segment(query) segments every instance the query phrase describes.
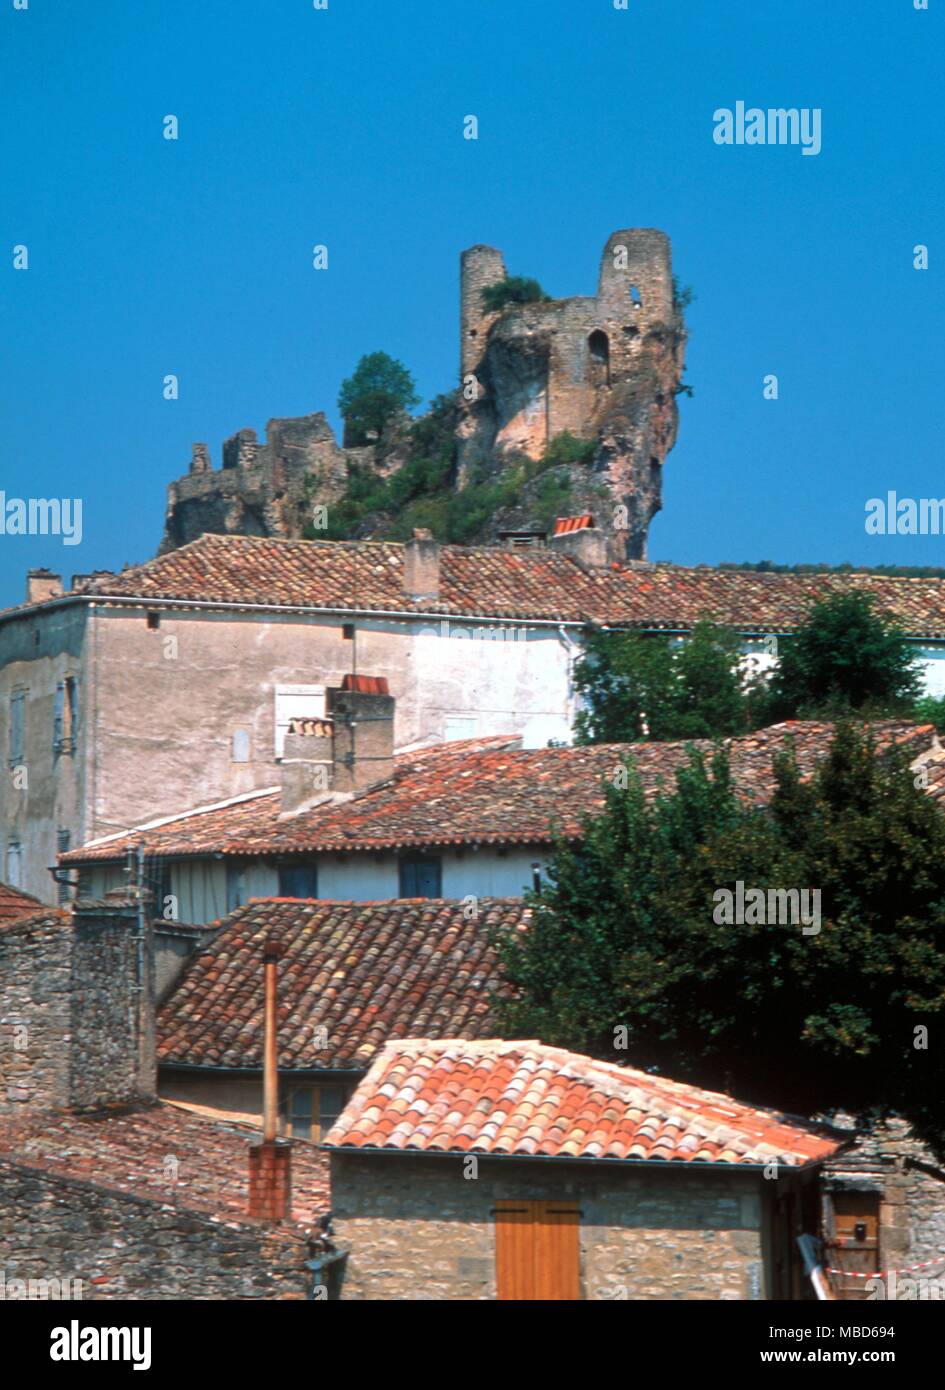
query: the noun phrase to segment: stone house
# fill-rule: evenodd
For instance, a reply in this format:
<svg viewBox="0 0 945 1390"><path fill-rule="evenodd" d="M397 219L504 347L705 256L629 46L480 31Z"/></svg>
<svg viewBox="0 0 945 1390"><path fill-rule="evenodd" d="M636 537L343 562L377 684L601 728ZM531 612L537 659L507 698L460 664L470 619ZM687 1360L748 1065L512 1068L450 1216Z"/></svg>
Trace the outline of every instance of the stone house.
<svg viewBox="0 0 945 1390"><path fill-rule="evenodd" d="M837 1153L845 1136L774 1112L754 1109L725 1096L530 1042L414 1040L387 1044L324 1142L331 1159L333 1239L349 1251L342 1297L357 1299L734 1299L809 1298L796 1249L796 1235L818 1231L820 1165Z"/></svg>
<svg viewBox="0 0 945 1390"><path fill-rule="evenodd" d="M302 1140L293 1146L292 1217L273 1224L250 1207L250 1146L257 1136L249 1127L215 1121L156 1099L151 929L138 902L112 899L18 918L0 927L0 977L3 981L0 1059L0 1259L4 1299L35 1298L128 1299L302 1299L312 1297L315 1282L310 1262L322 1246L315 1226L328 1207L327 1164L315 1148Z"/></svg>
<svg viewBox="0 0 945 1390"><path fill-rule="evenodd" d="M128 880L131 857L170 915L185 923L209 924L253 897L291 897L367 901L391 898L472 898L518 896L542 877L556 832L573 841L582 837L582 817L602 811L606 785L625 760L633 762L649 795L673 786L675 773L687 763L693 747L710 757L713 746L708 741L522 749L514 736L453 741L410 753L393 754L390 721L370 712L388 710L386 695L328 689L329 705L344 695L350 709L359 709L358 740L373 738L355 757L356 792L338 795L331 791L339 776L347 778L349 746L334 735L344 721L320 720L309 735L289 735L282 765L283 785L107 837L60 856L63 873L82 878L82 893L95 897ZM810 772L829 747L834 726L820 722L789 722L726 741L734 783L750 800L763 801L771 794L775 753L793 745L801 771ZM907 748L914 763L927 767L929 793L938 796L945 790L945 763L931 726L888 722L872 726L880 749L891 743ZM311 795L317 772L325 772L323 795Z"/></svg>
<svg viewBox="0 0 945 1390"><path fill-rule="evenodd" d="M233 913L183 968L156 1012L160 1096L220 1118L258 1125L262 1100L262 948L269 939L280 943L278 1060L284 1136L316 1141L324 1137L380 1049L389 1039L416 1036L480 1038L495 1032L494 996L506 993L489 937L492 930L524 930L531 914L520 899L486 899L476 904L442 901L360 903L259 899Z"/></svg>

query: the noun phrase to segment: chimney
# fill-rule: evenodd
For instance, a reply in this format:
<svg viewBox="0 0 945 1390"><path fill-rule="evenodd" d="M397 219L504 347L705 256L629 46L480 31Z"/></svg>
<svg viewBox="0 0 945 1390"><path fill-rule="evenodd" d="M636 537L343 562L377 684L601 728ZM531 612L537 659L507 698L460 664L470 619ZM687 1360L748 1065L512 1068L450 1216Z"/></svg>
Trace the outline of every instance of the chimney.
<svg viewBox="0 0 945 1390"><path fill-rule="evenodd" d="M390 778L394 770L394 721L395 699L388 694L387 678L358 675L346 675L341 688L328 689L328 710L333 726L332 792L352 794Z"/></svg>
<svg viewBox="0 0 945 1390"><path fill-rule="evenodd" d="M601 567L606 565L609 559L607 539L604 533L596 528L593 517L588 513L579 516L556 519L554 532L547 543L550 550L570 556L578 563L590 567Z"/></svg>
<svg viewBox="0 0 945 1390"><path fill-rule="evenodd" d="M101 901L76 903L71 911L48 908L9 924L0 937L0 976L4 981L3 1012L7 1021L28 1028L29 1046L20 1051L15 1046L0 1048L0 1114L78 1110L153 1101L157 1095L154 1032L153 939L146 893L131 886L112 891Z"/></svg>
<svg viewBox="0 0 945 1390"><path fill-rule="evenodd" d="M53 573L48 568L34 568L27 572L26 600L30 603L39 603L60 596L63 592L61 576Z"/></svg>
<svg viewBox="0 0 945 1390"><path fill-rule="evenodd" d="M331 790L333 750L333 726L329 719L293 719L284 740L280 769L281 777L281 811L283 815L292 815L328 794Z"/></svg>
<svg viewBox="0 0 945 1390"><path fill-rule="evenodd" d="M276 938L269 937L263 948L264 984L263 1109L263 1137L261 1142L249 1146L249 1217L276 1223L291 1218L291 1142L277 1137L278 1113L277 975L279 962L284 948Z"/></svg>
<svg viewBox="0 0 945 1390"><path fill-rule="evenodd" d="M407 596L416 600L438 598L440 589L440 547L427 528L415 528L412 539L404 545L404 586Z"/></svg>
<svg viewBox="0 0 945 1390"><path fill-rule="evenodd" d="M284 741L281 763L281 816L292 816L327 799L344 799L366 788L389 779L394 771L394 698L390 696L386 677L348 674L340 686L327 689L328 718L293 718Z"/></svg>

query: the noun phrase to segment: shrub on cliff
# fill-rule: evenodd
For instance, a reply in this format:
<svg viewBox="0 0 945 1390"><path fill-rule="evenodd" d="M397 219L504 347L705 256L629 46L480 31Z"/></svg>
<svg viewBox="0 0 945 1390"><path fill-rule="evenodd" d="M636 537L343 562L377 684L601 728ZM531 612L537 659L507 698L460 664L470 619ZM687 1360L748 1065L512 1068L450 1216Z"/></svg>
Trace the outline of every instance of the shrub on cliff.
<svg viewBox="0 0 945 1390"><path fill-rule="evenodd" d="M337 403L345 423L344 440L347 447L357 447L380 435L388 421L419 403L414 381L404 364L381 351L362 356L351 377L342 382Z"/></svg>
<svg viewBox="0 0 945 1390"><path fill-rule="evenodd" d="M482 304L485 312L498 312L510 304L522 304L538 302L547 302L550 298L544 291L538 281L530 277L512 276L484 288L482 292Z"/></svg>

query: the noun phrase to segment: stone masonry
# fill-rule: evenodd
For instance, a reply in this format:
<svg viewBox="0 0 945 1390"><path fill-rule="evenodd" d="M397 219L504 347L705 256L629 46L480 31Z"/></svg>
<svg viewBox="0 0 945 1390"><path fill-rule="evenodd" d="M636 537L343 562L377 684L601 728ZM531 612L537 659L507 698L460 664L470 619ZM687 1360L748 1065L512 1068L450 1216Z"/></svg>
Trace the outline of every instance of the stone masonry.
<svg viewBox="0 0 945 1390"><path fill-rule="evenodd" d="M478 1177L467 1180L462 1156L414 1157L398 1154L366 1155L335 1149L331 1155L334 1241L350 1251L342 1293L344 1299L490 1300L496 1297L494 1208L497 1200L574 1200L580 1207L581 1293L587 1300L764 1299L769 1277L765 1271L766 1187L757 1174L681 1171L657 1173L619 1164L574 1164L479 1159Z"/></svg>

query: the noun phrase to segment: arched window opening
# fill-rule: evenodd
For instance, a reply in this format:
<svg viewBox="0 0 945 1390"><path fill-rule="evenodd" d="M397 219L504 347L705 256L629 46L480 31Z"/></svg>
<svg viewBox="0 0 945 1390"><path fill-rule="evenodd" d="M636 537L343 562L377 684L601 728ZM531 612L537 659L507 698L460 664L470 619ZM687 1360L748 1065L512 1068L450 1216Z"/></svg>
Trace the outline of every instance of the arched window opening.
<svg viewBox="0 0 945 1390"><path fill-rule="evenodd" d="M609 344L607 336L602 330L594 330L588 337L588 375L590 383L594 388L610 385Z"/></svg>

